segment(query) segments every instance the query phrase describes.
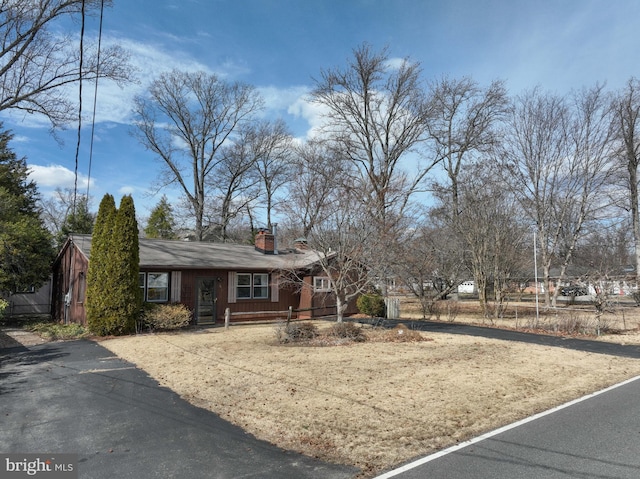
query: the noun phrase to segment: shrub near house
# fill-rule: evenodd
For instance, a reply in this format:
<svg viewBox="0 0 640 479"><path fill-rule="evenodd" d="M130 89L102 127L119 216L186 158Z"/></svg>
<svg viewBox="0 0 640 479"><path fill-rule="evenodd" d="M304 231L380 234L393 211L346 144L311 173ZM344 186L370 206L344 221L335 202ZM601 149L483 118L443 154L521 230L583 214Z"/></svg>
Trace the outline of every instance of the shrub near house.
<svg viewBox="0 0 640 479"><path fill-rule="evenodd" d="M371 317L376 317L380 318L385 316L385 306L384 299L381 295L373 293L369 293L360 296L357 300L357 306L359 311L363 314L365 314Z"/></svg>
<svg viewBox="0 0 640 479"><path fill-rule="evenodd" d="M192 312L185 306L179 303L163 304L145 303L143 318L144 325L151 330L168 331L183 328L189 325L192 319Z"/></svg>

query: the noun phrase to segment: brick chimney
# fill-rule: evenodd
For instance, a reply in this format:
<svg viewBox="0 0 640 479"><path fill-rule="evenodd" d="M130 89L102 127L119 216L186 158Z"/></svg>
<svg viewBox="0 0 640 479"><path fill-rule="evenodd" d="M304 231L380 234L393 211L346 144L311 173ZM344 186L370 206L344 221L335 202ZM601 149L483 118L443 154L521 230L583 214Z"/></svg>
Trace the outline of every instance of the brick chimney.
<svg viewBox="0 0 640 479"><path fill-rule="evenodd" d="M258 230L255 240L255 249L265 254L274 254L275 250L275 237L269 230L265 229Z"/></svg>

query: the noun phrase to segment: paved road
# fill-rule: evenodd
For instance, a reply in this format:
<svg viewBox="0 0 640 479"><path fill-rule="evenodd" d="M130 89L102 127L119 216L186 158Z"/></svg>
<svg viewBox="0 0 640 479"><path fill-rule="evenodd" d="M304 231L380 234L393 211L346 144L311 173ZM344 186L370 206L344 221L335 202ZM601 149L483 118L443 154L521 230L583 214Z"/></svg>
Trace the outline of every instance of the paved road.
<svg viewBox="0 0 640 479"><path fill-rule="evenodd" d="M508 430L440 457L426 458L427 462L403 472L397 471L381 475L378 479L449 479L454 478L477 479L564 479L571 478L594 479L636 479L640 477L640 378L626 384Z"/></svg>
<svg viewBox="0 0 640 479"><path fill-rule="evenodd" d="M351 468L324 463L305 456L283 450L253 437L208 411L192 406L130 364L113 356L108 350L91 341L75 341L44 344L30 347L0 350L0 453L77 453L79 460L79 477L85 479L208 478L340 479L353 477L357 471Z"/></svg>
<svg viewBox="0 0 640 479"><path fill-rule="evenodd" d="M449 453L441 453L422 459L423 464L406 465L403 470L396 470L380 475L380 479L396 478L401 479L447 479L454 478L477 479L561 479L572 478L595 479L636 479L640 477L640 378L625 384L512 428ZM450 323L423 321L387 321L386 326L392 327L399 322L423 331L434 331L522 342L640 359L640 345L620 345L599 341L566 338Z"/></svg>

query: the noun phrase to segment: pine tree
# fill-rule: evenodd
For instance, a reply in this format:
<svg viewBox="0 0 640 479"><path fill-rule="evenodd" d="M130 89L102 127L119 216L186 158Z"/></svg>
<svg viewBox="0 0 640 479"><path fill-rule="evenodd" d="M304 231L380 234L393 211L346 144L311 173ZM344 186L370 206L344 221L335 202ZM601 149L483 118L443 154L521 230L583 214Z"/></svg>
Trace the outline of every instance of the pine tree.
<svg viewBox="0 0 640 479"><path fill-rule="evenodd" d="M62 246L70 234L92 234L95 217L89 210L89 201L87 196L83 196L79 197L74 211L71 211L65 218L60 230L56 235L57 243Z"/></svg>
<svg viewBox="0 0 640 479"><path fill-rule="evenodd" d="M100 204L93 231L89 265L87 276L86 307L87 324L94 333L101 335L109 334L107 320L109 313L109 301L108 295L109 287L109 243L115 224L115 220L117 212L113 195L105 194Z"/></svg>
<svg viewBox="0 0 640 479"><path fill-rule="evenodd" d="M166 195L163 195L159 203L152 210L146 226L144 230L146 237L150 238L171 239L176 239L177 235L175 233L175 221L172 207L168 202Z"/></svg>
<svg viewBox="0 0 640 479"><path fill-rule="evenodd" d="M7 131L0 131L0 291L15 292L25 290L33 286L38 287L48 279L55 252L53 248L52 239L39 216L37 205L38 193L35 183L28 180L28 168L25 159L18 159L8 145L13 136Z"/></svg>

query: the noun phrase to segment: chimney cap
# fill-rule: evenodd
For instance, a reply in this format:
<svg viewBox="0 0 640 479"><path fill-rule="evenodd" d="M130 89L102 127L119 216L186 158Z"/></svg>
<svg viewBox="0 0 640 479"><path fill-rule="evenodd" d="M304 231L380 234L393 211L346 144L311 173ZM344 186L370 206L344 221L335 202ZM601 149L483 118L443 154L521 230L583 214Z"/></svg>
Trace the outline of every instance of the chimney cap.
<svg viewBox="0 0 640 479"><path fill-rule="evenodd" d="M298 237L300 238L296 238L293 242L295 248L303 249L307 249L308 247L308 243L307 239L303 237Z"/></svg>

